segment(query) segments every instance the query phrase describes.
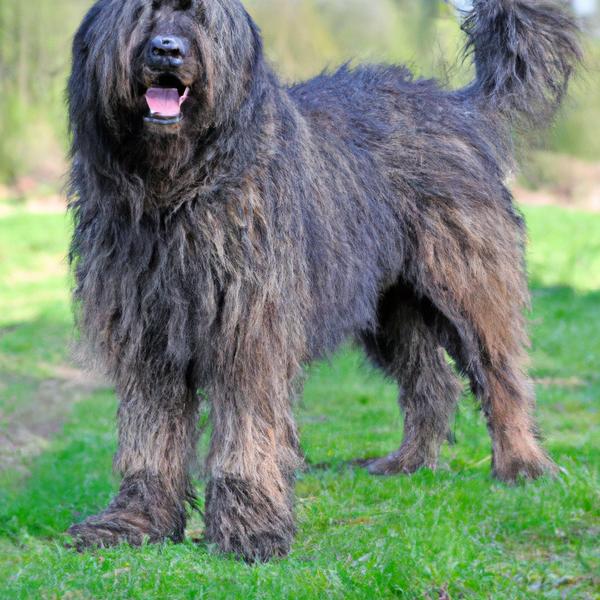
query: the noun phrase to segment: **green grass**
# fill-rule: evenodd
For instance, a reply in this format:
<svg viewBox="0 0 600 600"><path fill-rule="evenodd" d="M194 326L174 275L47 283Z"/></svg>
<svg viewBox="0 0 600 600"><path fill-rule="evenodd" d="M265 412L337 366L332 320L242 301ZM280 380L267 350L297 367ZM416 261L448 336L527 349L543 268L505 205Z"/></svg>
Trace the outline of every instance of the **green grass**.
<svg viewBox="0 0 600 600"><path fill-rule="evenodd" d="M314 366L297 410L308 467L297 484L299 533L290 558L254 567L217 555L194 541L133 549L128 547L82 554L64 548L63 532L72 522L103 508L118 484L111 474L111 457L115 447L115 398L111 391L98 391L72 405L64 427L36 457L26 462L27 473L5 470L0 476L0 598L434 598L446 591L453 598L599 598L600 498L598 480L600 426L600 216L544 207L526 209L531 235L530 265L534 304L531 320L533 336L532 373L538 379L539 417L551 454L564 469L560 477L510 488L490 479L490 445L483 421L469 397L463 401L454 426L458 444L444 447L440 471L387 479L371 478L361 469L348 466L348 459L388 452L399 444L401 426L394 387L365 366L360 356L347 349L328 364ZM0 220L0 425L26 409L45 411L38 405L40 387L67 358L72 329L64 255L69 226L62 216L15 214ZM192 517L188 538L199 538L203 526L199 516Z"/></svg>

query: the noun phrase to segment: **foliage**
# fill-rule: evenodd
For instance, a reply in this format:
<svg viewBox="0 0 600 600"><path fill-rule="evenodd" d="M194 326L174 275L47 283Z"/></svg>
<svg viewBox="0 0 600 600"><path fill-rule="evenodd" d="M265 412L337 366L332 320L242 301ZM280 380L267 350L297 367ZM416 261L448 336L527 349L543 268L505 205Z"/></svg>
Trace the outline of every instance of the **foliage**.
<svg viewBox="0 0 600 600"><path fill-rule="evenodd" d="M88 3L84 0L58 0L51 2L36 0L25 2L14 0L3 0L0 5L0 180L24 174L42 178L56 175L55 165L62 162L64 139L66 135L63 92L69 60L69 38L74 30L84 8Z"/></svg>
<svg viewBox="0 0 600 600"><path fill-rule="evenodd" d="M286 79L306 77L349 60L393 61L406 63L420 76L439 76L455 85L467 82L470 71L460 60L461 37L455 12L442 0L377 0L369 3L362 0L248 0L245 4L264 30L269 56ZM70 39L83 13L91 5L91 0L3 0L0 4L0 182L26 176L41 180L57 180L64 169L64 152L66 144L66 129L63 91L69 66ZM599 44L590 42L591 63L586 81L580 84L552 141L554 148L588 158L600 158L600 136L596 132L600 119L600 100L597 93L590 93L600 85L600 76L596 67L600 64Z"/></svg>

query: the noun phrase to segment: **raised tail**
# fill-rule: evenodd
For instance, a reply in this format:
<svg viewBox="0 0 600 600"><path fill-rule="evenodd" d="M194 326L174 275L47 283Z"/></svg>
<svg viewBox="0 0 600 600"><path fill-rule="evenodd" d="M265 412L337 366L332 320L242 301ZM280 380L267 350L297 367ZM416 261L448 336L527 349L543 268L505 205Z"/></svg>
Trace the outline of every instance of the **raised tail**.
<svg viewBox="0 0 600 600"><path fill-rule="evenodd" d="M574 68L581 60L582 56L577 22L569 6L561 0L474 0L473 8L463 23L463 29L468 36L467 51L473 54L477 78L467 92L486 108L502 114L510 124L525 129L544 127L551 122L563 99Z"/></svg>

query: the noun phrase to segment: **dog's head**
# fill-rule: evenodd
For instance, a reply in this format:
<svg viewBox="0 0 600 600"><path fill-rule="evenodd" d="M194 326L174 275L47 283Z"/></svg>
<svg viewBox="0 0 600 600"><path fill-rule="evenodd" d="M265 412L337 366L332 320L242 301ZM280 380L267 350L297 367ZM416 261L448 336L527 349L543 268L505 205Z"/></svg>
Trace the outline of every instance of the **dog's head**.
<svg viewBox="0 0 600 600"><path fill-rule="evenodd" d="M75 37L73 48L73 68L69 86L69 97L71 124L75 133L81 128L99 130L117 140L192 134L197 138L200 131L213 128L226 121L243 102L248 90L253 67L261 51L258 31L238 0L99 0L86 16Z"/></svg>

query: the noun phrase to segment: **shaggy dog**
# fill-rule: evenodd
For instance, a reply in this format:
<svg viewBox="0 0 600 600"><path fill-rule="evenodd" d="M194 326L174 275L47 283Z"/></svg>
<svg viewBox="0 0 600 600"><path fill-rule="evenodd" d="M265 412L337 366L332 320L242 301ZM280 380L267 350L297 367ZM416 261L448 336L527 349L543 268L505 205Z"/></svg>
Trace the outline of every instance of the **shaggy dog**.
<svg viewBox="0 0 600 600"><path fill-rule="evenodd" d="M534 396L523 367L527 342L523 313L529 302L524 260L524 224L503 181L511 169L513 132L547 124L558 107L579 54L576 24L563 5L553 0L476 0L463 25L476 68L476 80L463 90L447 91L396 66L345 67L292 87L283 86L265 62L259 31L238 0L99 0L85 18L75 38L68 100L73 141L70 207L76 225L70 253L76 279L75 300L82 336L91 357L114 380L120 400L117 469L122 475L120 491L105 511L70 529L79 547L184 538L187 504L196 501L189 473L195 454L200 396L210 401L212 436L207 462L205 517L207 541L251 561L286 555L294 536L293 487L301 456L291 400L303 365L332 353L344 340L354 339L400 388L405 434L399 450L368 465L373 474L411 473L422 467L434 468L461 390L459 376L444 358L447 351L483 406L493 444L493 475L504 481L537 477L554 468L539 444L532 415Z"/></svg>

